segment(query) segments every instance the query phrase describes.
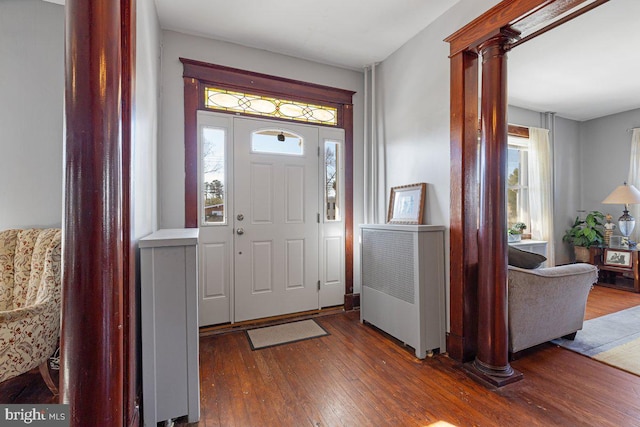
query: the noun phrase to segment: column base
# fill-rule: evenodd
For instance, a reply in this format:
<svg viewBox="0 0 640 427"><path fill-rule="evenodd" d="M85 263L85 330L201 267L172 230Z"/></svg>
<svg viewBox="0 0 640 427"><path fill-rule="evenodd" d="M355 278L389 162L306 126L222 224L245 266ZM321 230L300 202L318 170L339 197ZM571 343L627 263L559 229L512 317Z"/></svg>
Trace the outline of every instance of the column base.
<svg viewBox="0 0 640 427"><path fill-rule="evenodd" d="M464 364L463 367L469 376L478 382L488 387L501 387L522 380L524 377L522 373L513 369L509 364L505 367L492 367L483 363L476 359L476 360Z"/></svg>

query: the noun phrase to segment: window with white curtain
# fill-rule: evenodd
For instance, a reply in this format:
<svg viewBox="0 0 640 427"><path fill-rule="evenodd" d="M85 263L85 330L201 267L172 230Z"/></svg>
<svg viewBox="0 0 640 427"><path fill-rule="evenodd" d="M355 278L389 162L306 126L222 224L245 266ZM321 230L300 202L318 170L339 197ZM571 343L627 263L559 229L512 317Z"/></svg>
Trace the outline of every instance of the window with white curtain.
<svg viewBox="0 0 640 427"><path fill-rule="evenodd" d="M529 209L529 191L528 178L529 142L528 138L509 136L508 141L507 187L507 226L510 228L518 222L526 223L527 231L531 230L531 225Z"/></svg>
<svg viewBox="0 0 640 427"><path fill-rule="evenodd" d="M552 151L549 139L549 130L530 127L529 132L529 138L509 136L508 143L507 192L508 227L512 227L515 223L520 222L524 223L533 240L547 241L547 266L555 266L553 226L553 172Z"/></svg>

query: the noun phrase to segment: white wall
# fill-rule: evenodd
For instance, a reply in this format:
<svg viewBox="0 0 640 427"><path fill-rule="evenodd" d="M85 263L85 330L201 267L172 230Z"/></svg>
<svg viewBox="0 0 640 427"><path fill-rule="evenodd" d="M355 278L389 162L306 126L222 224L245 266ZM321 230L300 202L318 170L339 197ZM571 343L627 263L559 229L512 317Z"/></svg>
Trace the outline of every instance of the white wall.
<svg viewBox="0 0 640 427"><path fill-rule="evenodd" d="M157 221L157 169L158 121L160 82L160 42L161 34L154 0L137 0L136 73L134 123L134 134L132 146L132 185L134 200L132 207L132 237L136 240L149 234L158 228Z"/></svg>
<svg viewBox="0 0 640 427"><path fill-rule="evenodd" d="M541 113L527 109L522 108L510 105L508 107L508 123L510 124L527 127L537 127L541 128L543 125L541 118Z"/></svg>
<svg viewBox="0 0 640 427"><path fill-rule="evenodd" d="M354 228L362 222L363 186L363 73L330 66L234 44L168 31L162 31L162 91L158 171L159 203L159 228L184 227L184 121L182 64L178 61L180 57L329 86L350 90L358 92L353 97L354 111ZM359 292L360 287L358 238L356 233L355 240L354 292Z"/></svg>
<svg viewBox="0 0 640 427"><path fill-rule="evenodd" d="M39 0L3 0L0 4L0 77L0 202L0 228L39 226L61 226L62 218L63 171L64 71L64 7ZM135 109L132 176L134 192L132 234L137 239L157 229L156 170L157 123L160 64L160 30L153 0L137 0L137 80L135 88Z"/></svg>
<svg viewBox="0 0 640 427"><path fill-rule="evenodd" d="M588 211L599 210L604 213L610 213L614 218L614 222L622 213L623 205L605 205L601 203L615 188L627 180L629 169L632 133L626 130L640 126L640 108L587 121L581 123L580 136L582 147L581 155L582 171L581 175L583 204L582 208Z"/></svg>
<svg viewBox="0 0 640 427"><path fill-rule="evenodd" d="M582 209L581 198L583 187L580 177L583 166L580 160L580 154L582 150L582 144L580 138L580 122L556 116L554 144L554 230L556 265L566 264L572 262L574 257L572 247L561 240L568 228L572 225Z"/></svg>
<svg viewBox="0 0 640 427"><path fill-rule="evenodd" d="M60 227L62 220L62 172L64 69L64 10L62 6L44 2L40 0L3 0L0 5L0 130L0 229L35 227Z"/></svg>
<svg viewBox="0 0 640 427"><path fill-rule="evenodd" d="M378 134L387 144L387 182L385 207L388 203L390 187L419 182L427 182L426 219L428 224L450 226L450 101L449 46L444 39L496 4L497 0L462 0L442 16L385 60L377 69L377 84ZM449 238L447 230L445 247L447 284L447 304L448 308Z"/></svg>

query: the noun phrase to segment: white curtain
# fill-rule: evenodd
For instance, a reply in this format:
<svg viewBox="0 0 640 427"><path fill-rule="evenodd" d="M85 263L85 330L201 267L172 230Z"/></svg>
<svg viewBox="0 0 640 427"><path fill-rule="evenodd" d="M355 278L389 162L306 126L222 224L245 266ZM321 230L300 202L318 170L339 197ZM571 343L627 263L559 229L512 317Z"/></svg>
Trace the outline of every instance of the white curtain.
<svg viewBox="0 0 640 427"><path fill-rule="evenodd" d="M631 149L629 173L627 182L640 190L640 128L635 129L633 129L631 145ZM640 234L640 205L629 205L630 214L636 219L636 227L635 227L631 237L634 241L638 242Z"/></svg>
<svg viewBox="0 0 640 427"><path fill-rule="evenodd" d="M528 166L529 202L532 238L534 240L542 240L547 241L547 267L555 266L555 259L553 213L553 174L552 153L548 129L529 128L529 157Z"/></svg>

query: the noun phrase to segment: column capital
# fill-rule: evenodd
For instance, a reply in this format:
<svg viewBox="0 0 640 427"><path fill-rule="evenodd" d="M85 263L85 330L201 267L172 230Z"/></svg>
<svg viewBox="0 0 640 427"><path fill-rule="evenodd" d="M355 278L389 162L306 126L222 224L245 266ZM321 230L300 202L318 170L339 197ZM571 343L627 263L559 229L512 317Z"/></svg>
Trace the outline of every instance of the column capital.
<svg viewBox="0 0 640 427"><path fill-rule="evenodd" d="M509 50L509 45L520 37L520 32L517 31L508 27L504 27L497 34L478 45L475 50L478 54L483 55L491 50L491 49L498 48L504 53Z"/></svg>

